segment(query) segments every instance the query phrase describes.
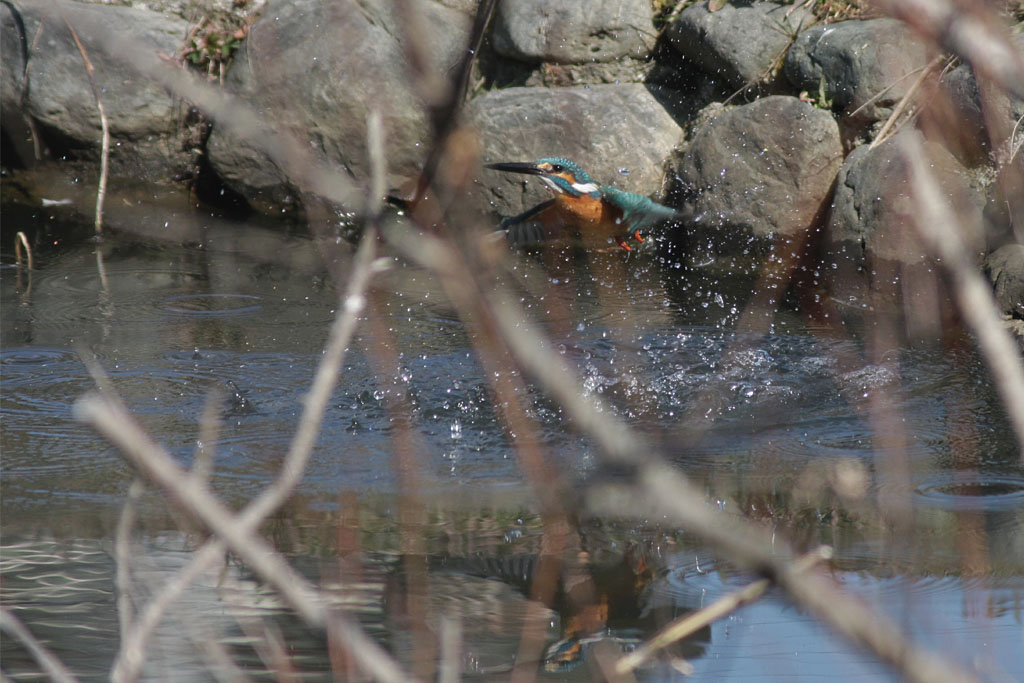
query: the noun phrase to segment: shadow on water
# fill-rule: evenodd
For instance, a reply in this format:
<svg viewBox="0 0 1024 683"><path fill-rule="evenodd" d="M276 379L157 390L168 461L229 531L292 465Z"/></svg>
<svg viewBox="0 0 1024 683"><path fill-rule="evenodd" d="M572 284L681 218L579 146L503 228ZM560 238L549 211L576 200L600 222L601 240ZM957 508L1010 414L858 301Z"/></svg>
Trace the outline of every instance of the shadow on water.
<svg viewBox="0 0 1024 683"><path fill-rule="evenodd" d="M822 334L794 311L779 313L767 335L733 332L754 278L723 280L713 264L688 263L650 245L637 253L560 251L517 255L510 273L523 304L579 376L582 392L659 441L723 513L751 517L806 546L835 545L834 577L853 591L877 602L923 641L964 662L978 657L994 676L1024 674L1020 637L1024 570L1024 479L987 373L973 353L909 344L891 348L879 363L864 361L863 342L855 326L846 337ZM72 405L92 386L77 353L98 357L133 414L186 466L195 458L198 422L212 391L222 396L212 486L230 507L245 505L274 477L290 442L337 303L314 239L211 220L209 225L171 226L164 242L113 234L97 245L72 225L62 234L51 224L28 283L3 244L0 361L2 376L2 601L86 680L105 678L118 643L110 535L132 475L112 447L71 419ZM381 369L371 328L365 325L350 350L299 494L263 530L273 543L414 670L428 676L437 658L437 643L423 635L454 627L461 633L460 663L467 677L483 679L512 670L528 633L544 643L541 676L589 681L602 652L628 651L675 616L703 607L751 578L720 562L683 530L661 528L656 519L633 525L597 519L581 520L577 586L565 573L550 597L535 601L528 586L543 560L543 524L470 343L475 331L461 323L433 276L395 258L379 281L381 322L397 342L398 365ZM702 680L885 675L880 666L773 597L703 630L641 671L644 680L672 679L689 665ZM194 587L163 626L147 665L147 676L206 669L201 641L216 638L243 665L258 673L267 629L285 633L296 667L310 675L335 670L324 643L291 618L272 593L231 560ZM143 496L134 580L142 597L187 561L202 535L179 531L156 493ZM530 386L528 409L555 464L578 493L630 475L606 470L558 407ZM877 471L878 452L866 403L881 391L898 410L907 434L909 480L894 480ZM407 402L415 428L418 496L411 522L394 462L395 417L387 406L396 391ZM24 681L34 667L19 646L4 639L4 673ZM894 528L875 502L888 494L909 499L909 518ZM421 532L410 549L409 529Z"/></svg>

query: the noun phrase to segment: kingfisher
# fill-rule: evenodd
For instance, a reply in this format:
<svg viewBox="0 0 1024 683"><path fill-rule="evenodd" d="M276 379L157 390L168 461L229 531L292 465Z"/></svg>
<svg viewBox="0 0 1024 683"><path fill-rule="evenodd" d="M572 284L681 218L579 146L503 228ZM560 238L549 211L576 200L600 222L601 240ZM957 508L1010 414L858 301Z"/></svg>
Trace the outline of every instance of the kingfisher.
<svg viewBox="0 0 1024 683"><path fill-rule="evenodd" d="M510 241L516 244L527 244L560 238L575 233L587 243L593 243L594 239L607 242L612 240L628 252L632 250L627 240L632 238L639 242L644 241L641 233L659 221L680 217L676 210L657 203L642 195L599 184L575 162L561 157L545 157L536 162L510 162L486 164L488 169L538 176L553 193L554 197L520 214L502 220L500 228L506 231Z"/></svg>

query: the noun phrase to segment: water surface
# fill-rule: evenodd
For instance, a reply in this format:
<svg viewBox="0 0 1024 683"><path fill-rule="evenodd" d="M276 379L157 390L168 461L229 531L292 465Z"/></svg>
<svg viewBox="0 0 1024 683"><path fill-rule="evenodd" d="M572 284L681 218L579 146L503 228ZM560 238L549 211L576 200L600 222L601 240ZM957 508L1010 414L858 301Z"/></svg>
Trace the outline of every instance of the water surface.
<svg viewBox="0 0 1024 683"><path fill-rule="evenodd" d="M513 270L523 305L579 378L581 390L663 447L723 515L743 513L806 547L828 542L838 551L833 573L840 585L877 603L920 642L997 681L1024 677L1024 475L987 372L967 342L948 347L905 339L880 353L869 348L870 331L848 324L841 335L787 307L765 324L763 334L735 333L754 276L721 277L723 264L698 264L654 251L560 258L520 255ZM219 396L220 429L215 442L213 487L232 508L246 504L274 477L286 451L339 299L315 240L251 225L218 226L203 239L161 241L114 233L98 244L76 232L39 248L33 273L15 268L12 253L3 252L0 351L2 379L2 601L85 678L104 679L118 643L110 539L133 472L112 446L71 418L74 402L93 387L80 356L97 358L134 415L187 468L195 459L199 418L212 395ZM534 495L472 346L473 336L429 273L393 257L391 269L379 277L371 317L350 348L308 470L295 498L265 532L308 577L335 588L372 633L418 671L420 627L395 605L420 600L430 620L453 614L462 626L464 673L486 678L511 670L530 611L528 579L541 545L543 527ZM626 651L674 616L699 608L749 580L717 562L696 538L653 521L587 520L580 529L595 584L624 603L567 665L539 667L543 677L588 680L593 652L604 646ZM699 680L878 678L886 669L774 595L715 625L640 675L648 680L676 678L684 656ZM309 675L331 670L324 643L295 624L271 593L235 564L196 587L163 631L146 670L151 678L197 677L207 666L196 643L212 633L254 671L261 666L252 624L277 623L294 647L296 666ZM616 477L556 406L527 382L527 410L550 462L576 490ZM201 537L180 527L156 492L143 495L136 543L138 591L143 595L185 562ZM396 463L397 410L411 418L415 467L411 474ZM34 666L16 644L4 639L4 671L15 680L29 680ZM543 640L551 647L565 637L571 609L552 603ZM877 437L877 401L882 400L899 427L900 449ZM421 514L415 553L409 547L408 505ZM908 512L897 524L879 506L893 499ZM862 312L858 302L842 302L852 321ZM421 561L426 579L408 569Z"/></svg>

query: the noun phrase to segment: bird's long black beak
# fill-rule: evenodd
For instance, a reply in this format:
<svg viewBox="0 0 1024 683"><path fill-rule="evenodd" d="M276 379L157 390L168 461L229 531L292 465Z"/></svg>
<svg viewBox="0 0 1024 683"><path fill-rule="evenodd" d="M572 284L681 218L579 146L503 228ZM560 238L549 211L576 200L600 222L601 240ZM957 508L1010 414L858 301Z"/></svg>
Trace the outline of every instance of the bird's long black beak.
<svg viewBox="0 0 1024 683"><path fill-rule="evenodd" d="M499 171L535 175L545 175L544 171L537 167L536 163L524 162L505 162L501 163L485 164L485 168L487 168Z"/></svg>

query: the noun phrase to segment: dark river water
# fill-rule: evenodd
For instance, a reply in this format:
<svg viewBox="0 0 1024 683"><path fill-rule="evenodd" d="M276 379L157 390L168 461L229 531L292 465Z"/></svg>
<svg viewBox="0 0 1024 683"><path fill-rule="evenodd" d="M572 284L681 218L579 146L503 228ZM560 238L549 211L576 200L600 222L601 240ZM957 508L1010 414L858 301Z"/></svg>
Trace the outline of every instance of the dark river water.
<svg viewBox="0 0 1024 683"><path fill-rule="evenodd" d="M530 254L515 257L523 304L579 377L582 396L595 398L665 449L722 515L744 514L807 549L824 542L837 549L832 574L840 585L879 606L920 643L993 681L1024 680L1024 472L990 379L969 343L898 342L880 354L867 353L864 305L855 299L832 303L848 319L842 334L783 309L761 335L734 333L754 277L721 277L727 266L642 252L581 255L552 269ZM339 300L318 248L310 237L244 224L199 225L200 239L151 238L116 231L98 243L42 214L4 216L0 348L2 381L0 602L84 679L105 680L119 643L113 556L114 530L133 472L113 447L71 416L74 403L93 386L80 356L97 358L135 417L186 467L195 458L198 424L211 391L221 396L211 485L229 506L242 507L273 479L290 441ZM418 556L423 558L429 588L417 595L432 631L458 623L464 675L486 679L512 671L529 609L527 577L543 537L540 514L464 325L430 274L397 258L377 279L377 327L363 324L348 354L309 467L297 493L263 531L303 574L333 590L373 634L414 671L424 671L413 618L396 607L423 583L409 578L409 524L400 520L414 481ZM701 607L750 580L720 562L685 530L642 522L590 519L579 522L598 589L627 604L593 637L578 639L581 657L541 666L540 677L588 681L590 653L600 646L630 649L673 616ZM878 680L888 670L774 593L678 645L674 655L638 672L644 680L681 679L685 656L695 680ZM265 627L282 633L297 676L315 679L332 669L324 642L292 619L271 592L235 562L199 583L172 610L147 656L147 680L213 680L204 641L218 641L250 675L263 678ZM187 561L203 535L150 491L142 495L133 551L139 601ZM576 491L616 476L558 408L531 385L528 413L542 437L544 454ZM396 477L394 413L396 393L413 419L415 472ZM2 671L13 680L38 680L37 666L14 638L3 638ZM12 236L21 228L35 238L35 270L15 268ZM899 448L876 436L878 396L900 432ZM550 604L546 645L565 638L569 615ZM878 507L888 495L907 502L906 518L892 525ZM398 356L394 364L379 349L388 339Z"/></svg>

